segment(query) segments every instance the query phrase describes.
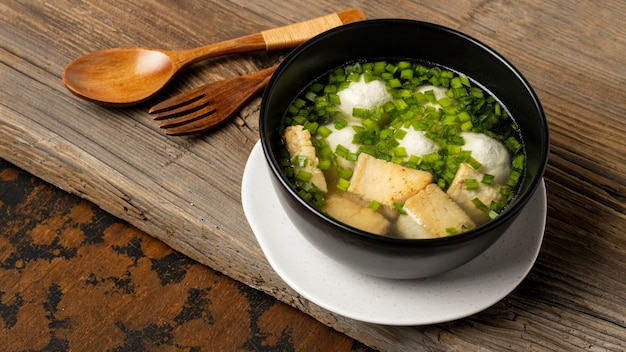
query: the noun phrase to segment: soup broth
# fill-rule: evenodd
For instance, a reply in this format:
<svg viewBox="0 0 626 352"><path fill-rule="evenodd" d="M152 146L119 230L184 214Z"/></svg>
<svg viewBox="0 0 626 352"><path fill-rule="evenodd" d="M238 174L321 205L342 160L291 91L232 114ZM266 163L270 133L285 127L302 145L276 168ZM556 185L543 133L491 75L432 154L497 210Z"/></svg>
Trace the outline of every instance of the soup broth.
<svg viewBox="0 0 626 352"><path fill-rule="evenodd" d="M407 238L432 238L454 235L475 228L498 216L513 198L524 171L524 150L516 123L499 101L465 76L437 66L426 66L417 62L382 60L373 62L355 62L336 69L307 86L293 101L284 117L284 139L283 162L284 172L300 195L330 216L349 225L379 235Z"/></svg>

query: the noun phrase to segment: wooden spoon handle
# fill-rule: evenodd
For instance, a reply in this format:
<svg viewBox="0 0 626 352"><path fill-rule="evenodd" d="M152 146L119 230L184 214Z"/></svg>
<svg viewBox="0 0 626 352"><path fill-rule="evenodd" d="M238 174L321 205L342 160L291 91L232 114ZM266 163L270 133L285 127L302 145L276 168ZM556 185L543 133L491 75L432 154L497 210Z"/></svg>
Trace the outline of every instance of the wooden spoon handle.
<svg viewBox="0 0 626 352"><path fill-rule="evenodd" d="M205 46L192 49L176 51L167 51L167 55L171 58L175 66L182 67L206 59L222 55L264 50L275 50L293 48L314 36L325 31L343 24L365 19L365 14L359 9L351 9L340 12L331 14L306 21L263 31L258 33Z"/></svg>
<svg viewBox="0 0 626 352"><path fill-rule="evenodd" d="M266 50L270 51L296 47L316 35L335 27L348 23L365 19L364 13L358 9L352 9L336 13L334 13L314 19L285 26L267 30L261 32L266 46Z"/></svg>

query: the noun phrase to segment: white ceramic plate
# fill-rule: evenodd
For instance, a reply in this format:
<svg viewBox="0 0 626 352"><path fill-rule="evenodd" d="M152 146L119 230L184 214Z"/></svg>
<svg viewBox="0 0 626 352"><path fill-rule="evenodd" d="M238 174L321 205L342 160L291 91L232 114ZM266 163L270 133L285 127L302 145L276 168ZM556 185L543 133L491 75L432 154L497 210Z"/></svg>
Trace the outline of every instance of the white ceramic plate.
<svg viewBox="0 0 626 352"><path fill-rule="evenodd" d="M483 254L461 267L447 273L430 278L411 280L394 280L371 277L352 271L324 255L310 244L296 229L287 217L274 192L261 146L257 143L250 156L244 172L242 186L242 201L245 214L260 245L271 266L286 283L308 300L330 311L352 319L370 323L389 325L423 325L450 321L468 316L490 307L510 293L526 276L536 260L543 238L546 216L546 195L543 183L509 230L491 247Z"/></svg>

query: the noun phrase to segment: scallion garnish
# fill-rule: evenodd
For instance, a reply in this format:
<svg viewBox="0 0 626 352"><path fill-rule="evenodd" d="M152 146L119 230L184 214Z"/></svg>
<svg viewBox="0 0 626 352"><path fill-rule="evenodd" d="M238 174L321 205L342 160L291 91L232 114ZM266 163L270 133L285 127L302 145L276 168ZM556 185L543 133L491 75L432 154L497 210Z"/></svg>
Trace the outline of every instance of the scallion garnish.
<svg viewBox="0 0 626 352"><path fill-rule="evenodd" d="M488 207L477 199L472 202L490 217L497 216L513 197L523 174L525 163L523 147L517 126L509 119L507 110L492 96L473 84L468 77L440 67L431 67L405 60L395 62L380 60L373 62L358 62L335 69L323 79L313 83L288 106L284 121L286 125L302 125L315 136L312 141L317 153L319 168L323 170L335 170L338 177L337 188L345 191L349 187L352 170L341 168L337 160L337 156L355 162L359 153L366 153L375 157L432 173L434 182L445 191L451 183L461 163L466 163L476 170L480 169L481 163L471 156L471 152L460 148L466 143L459 134L465 131L484 133L499 140L510 150L512 157L512 171L506 183L500 187L501 201ZM356 107L352 115L360 120L355 124L342 117L338 109L340 102L337 92L362 79L366 82L382 80L393 99L371 109ZM324 193L318 190L311 191L311 182L304 181L306 174L294 171L312 162L298 157L292 160L288 157L281 157L281 166L299 190L303 191L311 202L323 203ZM438 152L420 156L410 155L401 144L410 128L421 131L439 146ZM349 127L355 131L351 142L359 147L356 153L339 144L333 152L326 140L332 133L333 127L337 130ZM480 179L466 180L465 187L469 190L477 190L481 184L493 185L494 175L485 175ZM437 99L440 94L439 89L445 90L445 97ZM420 89L427 85L434 85L434 89Z"/></svg>
<svg viewBox="0 0 626 352"><path fill-rule="evenodd" d="M511 187L514 187L518 185L519 179L521 176L521 172L517 170L513 169L515 170L512 170L507 180L506 184Z"/></svg>
<svg viewBox="0 0 626 352"><path fill-rule="evenodd" d="M519 154L515 156L512 161L512 166L514 170L518 170L519 171L523 170L524 163L524 159L525 159L523 154Z"/></svg>
<svg viewBox="0 0 626 352"><path fill-rule="evenodd" d="M339 144L336 146L335 153L339 156L346 158L349 152L350 152L349 149L340 144Z"/></svg>
<svg viewBox="0 0 626 352"><path fill-rule="evenodd" d="M508 138L504 142L508 149L509 149L514 153L518 153L522 148L522 146L520 142L513 136L512 136Z"/></svg>
<svg viewBox="0 0 626 352"><path fill-rule="evenodd" d="M482 211L486 213L490 210L489 209L479 198L473 198L471 201L475 207Z"/></svg>
<svg viewBox="0 0 626 352"><path fill-rule="evenodd" d="M377 211L380 207L381 206L380 202L376 201L377 200L373 200L369 203L368 208L369 208L375 211Z"/></svg>
<svg viewBox="0 0 626 352"><path fill-rule="evenodd" d="M482 165L480 162L473 158L474 157L469 156L466 160L466 162L475 170L479 170Z"/></svg>
<svg viewBox="0 0 626 352"><path fill-rule="evenodd" d="M453 235L458 234L458 230L457 229L453 227L448 227L450 228L446 228L446 232L450 235Z"/></svg>
<svg viewBox="0 0 626 352"><path fill-rule="evenodd" d="M332 166L332 161L329 159L321 159L318 164L318 168L321 170L329 170Z"/></svg>
<svg viewBox="0 0 626 352"><path fill-rule="evenodd" d="M392 149L394 156L401 158L407 157L408 155L405 148L400 146Z"/></svg>
<svg viewBox="0 0 626 352"><path fill-rule="evenodd" d="M363 118L367 118L369 114L369 110L367 109L362 108L354 107L352 113L353 116L356 117Z"/></svg>
<svg viewBox="0 0 626 352"><path fill-rule="evenodd" d="M310 181L312 176L313 175L309 172L303 170L299 170L296 175L295 178L300 181Z"/></svg>
<svg viewBox="0 0 626 352"><path fill-rule="evenodd" d="M341 178L337 181L336 187L340 190L345 191L349 188L351 182L345 179Z"/></svg>
<svg viewBox="0 0 626 352"><path fill-rule="evenodd" d="M321 135L323 137L327 137L333 132L326 126L322 125L317 128L317 133Z"/></svg>
<svg viewBox="0 0 626 352"><path fill-rule="evenodd" d="M488 185L491 185L494 179L494 176L489 174L484 174L481 180L481 183Z"/></svg>
<svg viewBox="0 0 626 352"><path fill-rule="evenodd" d="M300 155L296 156L292 159L292 163L295 167L302 168L306 167L308 162L308 158L305 156Z"/></svg>
<svg viewBox="0 0 626 352"><path fill-rule="evenodd" d="M404 204L402 203L394 203L393 205L396 211L400 214L405 215L406 213L406 212L403 207L404 207Z"/></svg>
<svg viewBox="0 0 626 352"><path fill-rule="evenodd" d="M475 179L469 178L465 180L465 186L466 190L478 190L479 184L477 180Z"/></svg>

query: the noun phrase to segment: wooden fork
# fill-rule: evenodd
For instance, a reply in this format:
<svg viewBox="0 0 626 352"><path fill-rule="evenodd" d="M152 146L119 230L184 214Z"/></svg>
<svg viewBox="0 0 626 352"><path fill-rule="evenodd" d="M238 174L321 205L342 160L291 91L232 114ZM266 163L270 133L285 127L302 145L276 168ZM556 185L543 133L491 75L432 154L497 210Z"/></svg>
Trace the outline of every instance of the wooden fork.
<svg viewBox="0 0 626 352"><path fill-rule="evenodd" d="M164 120L159 126L165 129L167 135L186 135L210 130L234 115L237 111L266 86L277 67L276 65L260 71L250 74L210 83L173 97L154 106L149 111L155 120Z"/></svg>
<svg viewBox="0 0 626 352"><path fill-rule="evenodd" d="M166 129L166 134L173 135L181 135L201 132L211 129L226 120L235 113L257 93L266 86L277 66L273 66L259 72L218 82L210 83L183 94L176 96L156 105L149 110L156 120L168 120L161 123L160 127ZM284 48L293 47L320 33L340 25L365 19L365 15L360 9L351 9L316 19L294 24L267 32L268 40Z"/></svg>

